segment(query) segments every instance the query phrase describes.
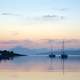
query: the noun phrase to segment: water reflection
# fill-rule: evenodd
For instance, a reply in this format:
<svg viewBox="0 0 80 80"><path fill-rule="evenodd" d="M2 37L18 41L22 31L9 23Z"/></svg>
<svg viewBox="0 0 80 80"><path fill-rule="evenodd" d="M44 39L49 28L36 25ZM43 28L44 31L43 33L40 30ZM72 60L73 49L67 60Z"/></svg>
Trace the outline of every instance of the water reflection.
<svg viewBox="0 0 80 80"><path fill-rule="evenodd" d="M50 58L47 56L27 56L13 57L1 57L0 55L0 66L5 66L3 65L7 66L3 68L5 69L10 68L11 70L11 68L15 69L16 67L16 70L20 70L21 71L22 70L30 72L32 71L45 72L63 72L63 75L67 70L67 72L76 71L80 71L80 56L69 56L69 57L65 59L60 59L62 58L58 56L55 58ZM7 65L8 64L10 65Z"/></svg>
<svg viewBox="0 0 80 80"><path fill-rule="evenodd" d="M63 58L61 59L62 69L63 74L64 76L65 68L65 61L69 58Z"/></svg>
<svg viewBox="0 0 80 80"><path fill-rule="evenodd" d="M13 60L16 56L13 56L9 57L11 56L6 56L0 55L0 62L5 61Z"/></svg>
<svg viewBox="0 0 80 80"><path fill-rule="evenodd" d="M55 58L50 58L49 61L49 69L47 70L52 71L62 71L64 75L65 67L65 61L69 58L62 58L59 56Z"/></svg>
<svg viewBox="0 0 80 80"><path fill-rule="evenodd" d="M50 63L49 66L50 64L49 68L49 71L53 71L54 70L53 61L54 61L53 58L51 58L49 59Z"/></svg>

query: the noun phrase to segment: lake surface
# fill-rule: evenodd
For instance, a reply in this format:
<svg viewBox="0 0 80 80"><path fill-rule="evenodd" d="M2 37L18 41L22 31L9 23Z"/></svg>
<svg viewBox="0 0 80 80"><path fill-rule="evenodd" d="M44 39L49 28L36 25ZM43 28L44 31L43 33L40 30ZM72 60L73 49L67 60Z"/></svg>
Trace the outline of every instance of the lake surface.
<svg viewBox="0 0 80 80"><path fill-rule="evenodd" d="M50 58L46 55L42 56L41 55L37 56L36 55L32 56L28 56L16 57L14 59L8 60L0 60L0 78L2 78L2 80L6 80L7 77L7 79L8 80L27 80L25 79L32 80L54 80L52 79L56 80L54 79L59 80L80 80L80 56L70 56L66 59L62 60L64 59L61 59L58 55L57 57L52 59ZM6 77L4 77L5 75Z"/></svg>
<svg viewBox="0 0 80 80"><path fill-rule="evenodd" d="M68 72L73 71L80 71L80 56L70 56L66 59L62 59L58 56L55 58L50 58L46 55L42 56L41 55L37 56L38 55L34 55L30 56L26 56L16 57L10 60L1 60L0 63L0 69L5 70L16 70L25 71L32 72L30 71L35 71L42 72L40 71L44 72L48 72L61 71L65 71L63 72L68 71Z"/></svg>

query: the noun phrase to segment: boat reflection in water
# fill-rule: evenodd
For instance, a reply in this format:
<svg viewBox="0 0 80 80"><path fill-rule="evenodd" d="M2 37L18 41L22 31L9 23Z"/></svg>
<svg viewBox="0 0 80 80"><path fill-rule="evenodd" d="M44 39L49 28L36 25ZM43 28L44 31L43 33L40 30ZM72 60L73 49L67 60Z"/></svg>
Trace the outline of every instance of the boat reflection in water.
<svg viewBox="0 0 80 80"><path fill-rule="evenodd" d="M12 57L8 56L9 57L5 56L0 55L0 62L3 61L12 60L16 57L18 56L12 56L14 57L10 56Z"/></svg>

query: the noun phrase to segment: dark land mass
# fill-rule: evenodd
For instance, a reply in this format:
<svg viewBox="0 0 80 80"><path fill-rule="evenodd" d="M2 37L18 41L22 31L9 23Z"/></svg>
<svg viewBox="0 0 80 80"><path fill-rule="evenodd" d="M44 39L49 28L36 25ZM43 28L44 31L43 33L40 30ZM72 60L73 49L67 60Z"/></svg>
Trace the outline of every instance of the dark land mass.
<svg viewBox="0 0 80 80"><path fill-rule="evenodd" d="M0 49L0 55L3 56L27 56L25 55L15 53L12 51L3 50L2 52Z"/></svg>
<svg viewBox="0 0 80 80"><path fill-rule="evenodd" d="M3 50L2 52L0 49L0 61L5 60L13 60L13 58L20 56L26 56L28 55L24 55L15 53L12 51Z"/></svg>

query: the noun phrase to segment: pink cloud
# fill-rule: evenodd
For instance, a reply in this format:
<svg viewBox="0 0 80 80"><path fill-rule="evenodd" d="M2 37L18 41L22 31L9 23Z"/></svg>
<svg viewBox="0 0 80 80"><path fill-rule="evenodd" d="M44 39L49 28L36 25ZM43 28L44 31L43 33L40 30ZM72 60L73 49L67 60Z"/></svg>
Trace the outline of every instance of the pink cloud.
<svg viewBox="0 0 80 80"><path fill-rule="evenodd" d="M62 47L62 43L61 40L54 40L46 39L42 40L34 41L27 39L25 40L20 40L22 41L14 40L4 41L0 41L0 48L11 48L17 46L21 46L29 48L50 48L52 44L53 46L53 48L61 48ZM80 40L74 39L70 40L64 40L65 42L65 48L80 48Z"/></svg>

